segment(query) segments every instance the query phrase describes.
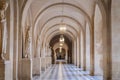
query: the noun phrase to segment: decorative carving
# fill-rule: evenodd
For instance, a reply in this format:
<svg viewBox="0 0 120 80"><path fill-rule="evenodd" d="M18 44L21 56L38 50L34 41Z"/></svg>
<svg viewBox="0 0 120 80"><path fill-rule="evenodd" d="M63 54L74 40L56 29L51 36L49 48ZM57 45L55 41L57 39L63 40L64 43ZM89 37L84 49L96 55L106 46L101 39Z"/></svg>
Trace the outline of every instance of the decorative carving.
<svg viewBox="0 0 120 80"><path fill-rule="evenodd" d="M31 39L31 35L30 37L31 31L30 27L29 27L26 32L25 39L25 52L24 57L26 58L30 57L30 51Z"/></svg>
<svg viewBox="0 0 120 80"><path fill-rule="evenodd" d="M6 12L8 5L8 3L4 0L0 0L0 21L4 20L5 18L6 20Z"/></svg>

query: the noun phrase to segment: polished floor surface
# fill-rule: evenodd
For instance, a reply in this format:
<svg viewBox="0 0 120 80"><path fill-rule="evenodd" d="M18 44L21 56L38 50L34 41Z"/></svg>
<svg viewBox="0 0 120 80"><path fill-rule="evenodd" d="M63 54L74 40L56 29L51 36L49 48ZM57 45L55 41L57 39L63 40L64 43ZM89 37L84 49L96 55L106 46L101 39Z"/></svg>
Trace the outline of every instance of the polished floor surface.
<svg viewBox="0 0 120 80"><path fill-rule="evenodd" d="M50 68L42 75L40 77L38 76L34 77L34 79L32 80L103 80L101 76L89 76L87 71L83 71L79 68L78 68L75 66L71 64L66 64L58 63L60 64L56 64L54 65Z"/></svg>

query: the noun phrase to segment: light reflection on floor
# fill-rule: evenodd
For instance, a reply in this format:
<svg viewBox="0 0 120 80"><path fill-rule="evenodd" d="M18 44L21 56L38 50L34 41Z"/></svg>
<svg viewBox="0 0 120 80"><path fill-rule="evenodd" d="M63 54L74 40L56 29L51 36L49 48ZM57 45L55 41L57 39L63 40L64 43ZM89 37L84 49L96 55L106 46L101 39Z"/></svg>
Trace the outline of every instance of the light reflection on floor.
<svg viewBox="0 0 120 80"><path fill-rule="evenodd" d="M33 78L35 79L32 80L103 80L101 76L89 76L87 71L83 71L79 68L78 68L75 66L71 64L62 64L60 61L60 64L55 64L48 70L44 73L44 75L39 76L41 77L37 76Z"/></svg>

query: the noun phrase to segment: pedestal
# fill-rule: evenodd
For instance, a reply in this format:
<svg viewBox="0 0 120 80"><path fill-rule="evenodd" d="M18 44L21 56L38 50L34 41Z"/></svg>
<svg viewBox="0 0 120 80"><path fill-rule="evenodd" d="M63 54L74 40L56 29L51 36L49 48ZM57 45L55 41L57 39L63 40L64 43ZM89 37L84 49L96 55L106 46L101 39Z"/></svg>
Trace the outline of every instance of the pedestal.
<svg viewBox="0 0 120 80"><path fill-rule="evenodd" d="M0 80L11 80L11 72L10 74L11 70L10 72L11 68L10 65L10 61L0 61Z"/></svg>
<svg viewBox="0 0 120 80"><path fill-rule="evenodd" d="M33 61L33 76L39 76L40 74L40 67L41 69L40 64L40 58L34 58Z"/></svg>
<svg viewBox="0 0 120 80"><path fill-rule="evenodd" d="M46 67L46 58L41 58L41 75L44 71L45 73Z"/></svg>
<svg viewBox="0 0 120 80"><path fill-rule="evenodd" d="M22 70L21 79L19 80L32 80L32 63L30 59L23 59L22 62L22 68L21 66Z"/></svg>

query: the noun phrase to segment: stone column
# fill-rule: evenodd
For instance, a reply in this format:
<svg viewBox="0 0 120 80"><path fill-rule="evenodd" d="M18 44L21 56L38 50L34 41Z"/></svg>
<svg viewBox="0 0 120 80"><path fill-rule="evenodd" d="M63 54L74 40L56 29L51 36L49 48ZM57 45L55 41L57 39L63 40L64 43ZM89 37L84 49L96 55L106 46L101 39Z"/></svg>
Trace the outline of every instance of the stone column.
<svg viewBox="0 0 120 80"><path fill-rule="evenodd" d="M112 51L111 47L112 49L112 44L110 43L112 43L111 39L112 41L111 36L111 6L112 0L106 0L105 5L106 15L104 15L103 23L104 27L103 25L104 28L103 33L104 37L103 35L103 41L104 49L103 47L104 52L103 59L104 59L103 63L104 61L103 67L104 65L104 72L103 70L104 74L103 72L104 76L103 74L103 80L112 80L112 54L111 49Z"/></svg>
<svg viewBox="0 0 120 80"><path fill-rule="evenodd" d="M94 76L94 25L92 25L90 31L90 75L93 76Z"/></svg>
<svg viewBox="0 0 120 80"><path fill-rule="evenodd" d="M56 53L54 49L54 62L56 65Z"/></svg>
<svg viewBox="0 0 120 80"><path fill-rule="evenodd" d="M80 63L79 67L81 68L82 67L81 64L82 66L81 59L82 59L81 56L81 33L79 33L79 65Z"/></svg>
<svg viewBox="0 0 120 80"><path fill-rule="evenodd" d="M80 38L81 42L81 45L80 43L81 47L81 53L83 58L82 59L83 63L82 61L82 67L85 72L86 70L86 65L87 67L86 62L86 25L87 23L85 21L84 27L85 25L84 30L85 31L81 31L80 34L81 40Z"/></svg>
<svg viewBox="0 0 120 80"><path fill-rule="evenodd" d="M80 48L80 36L78 34L77 41L77 67L81 67L81 63L80 65L81 60L79 59L81 59Z"/></svg>
<svg viewBox="0 0 120 80"><path fill-rule="evenodd" d="M51 66L52 62L51 61L52 57L51 56L52 52L50 47L48 52L49 54L48 53L49 59L49 64L47 65Z"/></svg>
<svg viewBox="0 0 120 80"><path fill-rule="evenodd" d="M83 69L85 72L86 68L86 28L84 34L81 32L81 36L82 40L81 38L82 42L82 46L80 47L83 47Z"/></svg>
<svg viewBox="0 0 120 80"><path fill-rule="evenodd" d="M44 61L45 65L44 64L45 67L45 72L47 68L47 56L48 58L47 53L47 47L45 45L44 52L44 59L45 63Z"/></svg>
<svg viewBox="0 0 120 80"><path fill-rule="evenodd" d="M65 53L66 51L65 55L66 53L65 58L67 64L68 62L68 50L66 48Z"/></svg>
<svg viewBox="0 0 120 80"><path fill-rule="evenodd" d="M76 44L77 44L75 40L74 41L74 63L77 67L77 50L76 52L77 48L76 50Z"/></svg>
<svg viewBox="0 0 120 80"><path fill-rule="evenodd" d="M2 51L2 22L0 22L0 60L2 60L2 55L1 57Z"/></svg>
<svg viewBox="0 0 120 80"><path fill-rule="evenodd" d="M48 59L49 57L48 62L48 67L52 66L51 65L51 50L48 46Z"/></svg>

